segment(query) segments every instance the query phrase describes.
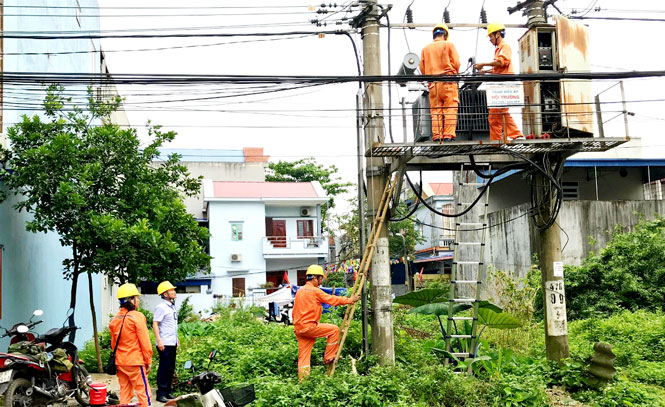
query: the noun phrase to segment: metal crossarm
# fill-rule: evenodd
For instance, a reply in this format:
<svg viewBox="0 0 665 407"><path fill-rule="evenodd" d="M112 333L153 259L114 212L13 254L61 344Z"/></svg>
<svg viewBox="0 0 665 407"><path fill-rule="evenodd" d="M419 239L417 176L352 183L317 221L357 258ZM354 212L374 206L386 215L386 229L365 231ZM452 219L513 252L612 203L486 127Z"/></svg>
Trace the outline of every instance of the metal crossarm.
<svg viewBox="0 0 665 407"><path fill-rule="evenodd" d="M378 239L387 217L390 202L397 184L398 174L391 181L387 183L377 210L377 215L374 219L370 233L368 237L368 243L362 257L357 277L351 290L351 296L360 294L365 286L367 275L375 250ZM334 374L338 360L339 361L357 304L355 303L347 307L345 314L340 327L341 334L339 343L339 347L328 373L331 378Z"/></svg>
<svg viewBox="0 0 665 407"><path fill-rule="evenodd" d="M449 307L445 340L447 356L444 363L449 366L453 357L462 360L476 358L475 352L477 344L478 318L481 279L484 263L484 255L489 197L489 188L485 194L467 214L463 215L455 225L455 248L451 274L451 296L449 302ZM479 180L474 171L463 164L458 175L456 200L459 206L468 205L475 200L480 191L477 186L487 186ZM470 304L470 316L454 316L458 310L459 304ZM468 320L471 324L470 332L458 332L456 321L463 322L462 326L466 326ZM467 340L467 347L462 346L462 340ZM468 371L471 372L471 364L468 364Z"/></svg>

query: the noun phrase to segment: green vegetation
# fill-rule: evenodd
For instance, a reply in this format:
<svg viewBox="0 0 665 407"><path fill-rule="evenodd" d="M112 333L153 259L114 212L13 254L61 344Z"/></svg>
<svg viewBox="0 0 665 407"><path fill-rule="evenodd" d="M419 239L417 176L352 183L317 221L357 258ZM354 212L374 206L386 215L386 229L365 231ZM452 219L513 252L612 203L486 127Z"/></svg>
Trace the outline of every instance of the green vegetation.
<svg viewBox="0 0 665 407"><path fill-rule="evenodd" d="M610 243L596 255L592 255L578 267L567 267L565 271L568 314L569 319L587 318L597 316L607 316L623 310L635 310L640 309L665 312L665 219L659 218L653 221L641 221L631 233L622 233L621 226L617 228Z"/></svg>
<svg viewBox="0 0 665 407"><path fill-rule="evenodd" d="M374 356L361 355L359 322L353 321L338 371L333 379L325 377L322 363L325 341L317 341L312 357L312 378L298 385L296 366L297 344L292 327L266 323L252 309L220 309L220 319L212 323L192 322L181 324L181 350L178 356L178 374L182 381L189 376L181 367L189 358L202 367L211 348L220 351L211 368L222 374L225 384L247 382L255 384L258 399L251 405L258 407L315 406L367 407L371 406L524 407L566 406L607 407L665 407L665 313L652 308L652 304L633 304L636 309L620 309L610 315L599 314L596 302L577 308L581 314L593 316L569 321L570 358L558 365L545 360L543 324L534 317L534 302L538 301L538 271L533 269L525 279L515 282L507 273L491 270L489 279L494 290L493 301L501 304L505 313L518 316L522 326L509 330L486 327L478 352L485 357L473 364L473 375L457 375L443 365L443 354L436 350L440 345L440 326L435 311L422 314L413 310L435 304L448 296L445 285L430 288L404 297L394 308L396 367L379 367ZM610 342L616 355L617 378L606 386L597 388L586 371L594 342ZM634 234L620 234L607 248L633 260L636 268L644 266L634 253L618 249L625 242L644 238L646 231L653 230L652 239L663 241L661 219L649 224L644 222ZM80 353L88 367L94 371L94 347L90 344ZM661 289L663 284L649 277L639 281L645 291ZM631 251L659 246L659 241L629 246ZM340 323L339 313L324 315L324 322ZM106 331L101 337L103 350L109 349ZM357 376L352 372L349 355L356 360ZM604 257L606 263L617 264L621 262L611 257ZM627 263L625 274L638 276ZM485 321L503 314L494 312ZM636 281L626 277L626 285Z"/></svg>

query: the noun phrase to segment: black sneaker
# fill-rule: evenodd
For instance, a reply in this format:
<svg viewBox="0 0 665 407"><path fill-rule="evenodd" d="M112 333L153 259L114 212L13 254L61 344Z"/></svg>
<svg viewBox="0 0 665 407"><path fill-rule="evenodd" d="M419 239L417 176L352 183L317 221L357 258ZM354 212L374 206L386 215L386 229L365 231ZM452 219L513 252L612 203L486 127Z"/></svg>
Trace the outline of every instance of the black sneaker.
<svg viewBox="0 0 665 407"><path fill-rule="evenodd" d="M167 397L163 396L158 396L156 400L161 403L165 403L169 401L168 400Z"/></svg>

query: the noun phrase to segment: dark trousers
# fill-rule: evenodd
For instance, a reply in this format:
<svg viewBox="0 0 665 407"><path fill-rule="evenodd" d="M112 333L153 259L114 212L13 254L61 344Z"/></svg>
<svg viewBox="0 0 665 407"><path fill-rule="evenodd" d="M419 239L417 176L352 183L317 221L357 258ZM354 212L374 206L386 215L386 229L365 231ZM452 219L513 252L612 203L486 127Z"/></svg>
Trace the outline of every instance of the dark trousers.
<svg viewBox="0 0 665 407"><path fill-rule="evenodd" d="M163 352L158 349L159 359L159 365L157 373L157 383L158 387L157 392L157 397L166 396L172 392L171 387L176 365L176 356L177 346L165 346Z"/></svg>

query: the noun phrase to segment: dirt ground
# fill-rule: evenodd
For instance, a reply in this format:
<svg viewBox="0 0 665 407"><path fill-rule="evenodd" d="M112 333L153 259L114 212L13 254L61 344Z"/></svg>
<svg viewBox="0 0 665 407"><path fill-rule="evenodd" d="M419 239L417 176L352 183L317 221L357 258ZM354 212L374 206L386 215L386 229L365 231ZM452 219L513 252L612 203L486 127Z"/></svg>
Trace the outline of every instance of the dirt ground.
<svg viewBox="0 0 665 407"><path fill-rule="evenodd" d="M107 386L107 391L111 391L117 394L119 393L119 386L117 378L118 377L105 374L92 373L91 375L94 382L99 383L105 383ZM153 387L152 393L153 406L162 406L163 404L156 401L155 389ZM71 400L65 405L70 406L75 406L79 404L75 400ZM53 406L66 406L63 404L56 404ZM135 397L133 402L139 402Z"/></svg>

